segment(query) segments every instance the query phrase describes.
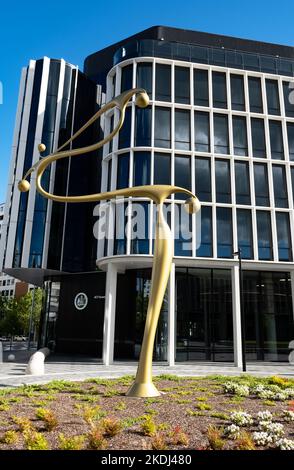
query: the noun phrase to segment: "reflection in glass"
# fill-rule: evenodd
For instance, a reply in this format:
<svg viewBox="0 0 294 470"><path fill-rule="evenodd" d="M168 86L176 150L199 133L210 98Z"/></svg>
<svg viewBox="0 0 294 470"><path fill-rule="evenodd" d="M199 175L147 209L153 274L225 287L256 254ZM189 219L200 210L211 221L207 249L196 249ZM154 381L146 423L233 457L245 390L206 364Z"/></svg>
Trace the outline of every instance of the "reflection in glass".
<svg viewBox="0 0 294 470"><path fill-rule="evenodd" d="M292 161L294 161L294 123L289 123L288 121L287 126L288 145L289 151L289 159Z"/></svg>
<svg viewBox="0 0 294 470"><path fill-rule="evenodd" d="M136 254L149 254L149 210L150 204L147 202L140 202L136 201L136 202L132 204L131 211L131 230L132 228L131 237L131 253Z"/></svg>
<svg viewBox="0 0 294 470"><path fill-rule="evenodd" d="M176 103L180 103L189 104L190 102L190 69L185 67L180 67L176 66L175 69L175 101Z"/></svg>
<svg viewBox="0 0 294 470"><path fill-rule="evenodd" d="M171 158L169 154L161 153L155 153L154 156L154 184L163 184L170 185L171 183Z"/></svg>
<svg viewBox="0 0 294 470"><path fill-rule="evenodd" d="M140 108L136 107L136 118L135 141L135 146L151 146L151 107L144 108Z"/></svg>
<svg viewBox="0 0 294 470"><path fill-rule="evenodd" d="M174 256L192 256L192 216L187 213L184 208L182 204L175 204L174 211Z"/></svg>
<svg viewBox="0 0 294 470"><path fill-rule="evenodd" d="M244 209L237 209L237 222L238 242L238 246L241 250L241 254L242 258L249 259L253 259L253 251L252 230L252 226L251 211Z"/></svg>
<svg viewBox="0 0 294 470"><path fill-rule="evenodd" d="M181 150L190 150L191 146L190 129L190 111L185 110L181 110L177 109L179 110L175 110L175 148Z"/></svg>
<svg viewBox="0 0 294 470"><path fill-rule="evenodd" d="M119 255L127 253L127 240L126 233L125 229L127 224L127 203L117 203L115 206L115 216L114 239L114 252L113 250L114 255Z"/></svg>
<svg viewBox="0 0 294 470"><path fill-rule="evenodd" d="M150 164L151 156L150 152L134 152L134 167L133 176L134 186L149 185L150 185Z"/></svg>
<svg viewBox="0 0 294 470"><path fill-rule="evenodd" d="M221 72L212 72L213 92L213 106L216 108L227 108L227 99L226 78L226 74Z"/></svg>
<svg viewBox="0 0 294 470"><path fill-rule="evenodd" d="M238 204L246 204L250 205L251 203L250 191L249 174L249 167L247 162L235 161L235 180L236 202Z"/></svg>
<svg viewBox="0 0 294 470"><path fill-rule="evenodd" d="M195 147L195 151L204 152L210 152L210 136L209 117L209 113L205 112L196 111L194 114L194 129Z"/></svg>
<svg viewBox="0 0 294 470"><path fill-rule="evenodd" d="M127 154L122 154L117 156L117 183L116 188L119 189L129 187L129 153L125 153Z"/></svg>
<svg viewBox="0 0 294 470"><path fill-rule="evenodd" d="M237 155L244 156L248 155L247 134L246 119L245 117L237 116L233 116L233 134L234 150L234 154Z"/></svg>
<svg viewBox="0 0 294 470"><path fill-rule="evenodd" d="M155 95L155 99L159 101L171 101L171 69L170 65L160 64L156 64L156 72Z"/></svg>
<svg viewBox="0 0 294 470"><path fill-rule="evenodd" d="M125 113L124 125L121 128L119 132L119 140L118 147L119 149L126 148L130 147L131 127L131 107L127 107Z"/></svg>
<svg viewBox="0 0 294 470"><path fill-rule="evenodd" d="M244 76L240 75L231 74L230 76L231 90L231 106L233 110L238 110L245 111L245 103L244 84L243 77Z"/></svg>
<svg viewBox="0 0 294 470"><path fill-rule="evenodd" d="M279 261L292 261L292 256L291 241L289 221L289 216L288 212L276 212L276 223L277 231L278 251Z"/></svg>
<svg viewBox="0 0 294 470"><path fill-rule="evenodd" d="M259 113L263 113L262 95L261 92L261 82L260 78L256 77L249 77L248 79L249 93L250 111L252 112Z"/></svg>
<svg viewBox="0 0 294 470"><path fill-rule="evenodd" d="M287 117L294 117L294 87L293 82L283 82L284 103L285 107L285 113Z"/></svg>
<svg viewBox="0 0 294 470"><path fill-rule="evenodd" d="M269 123L270 138L271 150L271 157L274 159L284 159L284 150L283 139L281 123L282 122L278 121L270 120Z"/></svg>
<svg viewBox="0 0 294 470"><path fill-rule="evenodd" d="M269 260L273 259L272 248L272 240L271 223L271 219L270 212L266 211L256 211L257 224L258 246L258 256L260 260Z"/></svg>
<svg viewBox="0 0 294 470"><path fill-rule="evenodd" d="M191 161L189 156L176 155L175 158L175 185L186 189L191 190ZM185 199L188 197L183 193L177 193L175 196L176 199Z"/></svg>
<svg viewBox="0 0 294 470"><path fill-rule="evenodd" d="M196 188L195 190L198 197L200 201L206 201L211 202L211 174L210 159L206 158L202 158L196 157L195 160L195 184Z"/></svg>
<svg viewBox="0 0 294 470"><path fill-rule="evenodd" d="M228 119L227 115L219 114L214 114L214 149L215 153L224 154L229 154L229 147L228 126Z"/></svg>
<svg viewBox="0 0 294 470"><path fill-rule="evenodd" d="M196 257L212 257L212 208L209 206L205 206L201 205L201 240L196 240ZM201 199L198 192L197 196ZM196 234L198 233L196 230Z"/></svg>
<svg viewBox="0 0 294 470"><path fill-rule="evenodd" d="M216 202L225 203L231 203L231 191L230 168L230 160L215 160L215 173L216 195Z"/></svg>
<svg viewBox="0 0 294 470"><path fill-rule="evenodd" d="M151 100L152 98L152 63L144 62L137 64L137 88L141 88L145 89Z"/></svg>
<svg viewBox="0 0 294 470"><path fill-rule="evenodd" d="M194 69L194 105L203 106L209 107L209 104L208 80L208 70Z"/></svg>
<svg viewBox="0 0 294 470"><path fill-rule="evenodd" d="M265 158L266 156L266 145L265 140L264 121L263 119L253 118L251 118L251 122L252 144L252 149L253 157L258 157Z"/></svg>
<svg viewBox="0 0 294 470"><path fill-rule="evenodd" d="M171 112L169 108L159 107L155 107L155 115L154 138L154 146L164 148L171 148Z"/></svg>
<svg viewBox="0 0 294 470"><path fill-rule="evenodd" d="M133 67L131 63L130 65L124 66L121 71L121 93L125 91L129 90L133 88Z"/></svg>
<svg viewBox="0 0 294 470"><path fill-rule="evenodd" d="M268 114L275 115L280 115L279 90L278 92L278 81L276 80L272 80L266 79L266 88L267 100Z"/></svg>
<svg viewBox="0 0 294 470"><path fill-rule="evenodd" d="M272 166L273 176L274 193L275 201L275 206L278 207L288 207L287 187L286 183L285 170L285 166L274 165Z"/></svg>
<svg viewBox="0 0 294 470"><path fill-rule="evenodd" d="M221 207L217 207L216 213L217 217L217 258L232 258L233 247L232 226L232 213L230 208Z"/></svg>
<svg viewBox="0 0 294 470"><path fill-rule="evenodd" d="M268 180L267 165L265 164L254 164L254 177L255 191L255 195L256 205L259 206L269 206L269 195Z"/></svg>

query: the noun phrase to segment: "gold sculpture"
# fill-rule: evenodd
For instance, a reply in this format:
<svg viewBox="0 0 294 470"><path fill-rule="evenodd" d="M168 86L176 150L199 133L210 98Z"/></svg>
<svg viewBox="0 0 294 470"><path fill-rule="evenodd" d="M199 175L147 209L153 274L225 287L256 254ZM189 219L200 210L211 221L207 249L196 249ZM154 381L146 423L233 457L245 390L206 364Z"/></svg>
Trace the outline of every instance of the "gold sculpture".
<svg viewBox="0 0 294 470"><path fill-rule="evenodd" d="M49 199L60 202L75 203L109 200L118 197L145 197L151 199L156 205L158 211L157 216L153 266L152 269L151 288L141 352L135 381L126 394L135 397L149 397L161 395L152 382L152 359L155 335L161 308L170 272L173 255L173 241L171 231L164 217L163 208L164 201L173 193L184 193L188 195L185 206L189 213L196 213L200 208L200 204L195 195L188 190L180 187L165 185L153 185L128 188L96 194L76 196L62 196L51 194L44 190L41 184L41 178L47 166L59 159L81 155L98 149L111 140L123 125L126 107L131 98L136 95L135 104L144 109L149 103L149 97L144 89L133 89L123 93L109 102L102 108L66 142L52 154L39 160L25 175L18 185L20 191L25 192L30 189L30 183L26 180L32 172L36 170L36 188L40 194ZM101 141L89 146L76 149L62 150L68 145L103 114L114 107L118 108L120 112L118 123L112 132ZM45 145L41 143L38 147L40 154L46 150Z"/></svg>

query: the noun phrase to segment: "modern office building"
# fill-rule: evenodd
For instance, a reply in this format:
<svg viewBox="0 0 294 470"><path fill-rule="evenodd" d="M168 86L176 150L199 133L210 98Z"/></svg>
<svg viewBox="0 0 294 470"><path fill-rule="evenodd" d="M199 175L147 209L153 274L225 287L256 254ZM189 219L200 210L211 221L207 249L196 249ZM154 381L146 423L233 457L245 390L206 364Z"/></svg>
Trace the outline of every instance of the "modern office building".
<svg viewBox="0 0 294 470"><path fill-rule="evenodd" d="M293 205L294 161L294 48L210 34L164 27L154 27L87 57L83 74L63 61L33 61L23 74L14 145L6 219L7 238L2 247L5 268L41 268L48 294L43 316L41 344L54 343L57 351L84 352L102 356L105 365L120 359L137 360L140 350L150 286L153 247L154 205L145 199L131 199L97 206L55 205L36 197L34 191L20 196L14 187L24 170L38 159L37 144L44 140L50 152L56 146L66 120L70 132L92 115L97 104L96 91L107 100L134 86L145 88L150 97L150 105L144 109L136 108L134 100L128 105L124 126L112 142L103 148L103 155L64 163L47 175L47 185L58 194L83 194L145 184L172 184L189 189L197 195L201 203L200 215L184 216L182 208L185 201L177 193L166 202L167 217L175 238L173 266L157 332L154 359L173 365L175 361L231 361L240 367L242 360L241 308L243 304L247 361L288 361L288 343L294 338L293 296L294 282L293 248L294 230ZM89 101L82 100L83 113L76 106L69 112L69 91L63 100L66 66L84 85ZM112 110L101 123L102 132L107 135L118 120L118 110ZM234 253L241 249L243 295L241 299L238 259ZM134 220L139 212L145 214L139 220L141 235L134 238ZM47 130L46 114L53 110L52 97L56 107L53 123ZM98 132L85 136L83 142L97 139ZM41 70L37 86L35 70L38 63ZM101 233L98 242L93 235L93 227ZM51 73L52 64L58 64L59 72ZM72 104L80 97L81 91L72 100ZM101 272L95 273L95 261ZM31 95L37 100L33 108ZM106 217L101 224L103 210Z"/></svg>
<svg viewBox="0 0 294 470"><path fill-rule="evenodd" d="M0 272L0 296L11 297L13 297L15 293L15 279L2 272ZM1 204L0 205L0 242L1 244L2 224L3 226L4 212L5 204L3 203Z"/></svg>

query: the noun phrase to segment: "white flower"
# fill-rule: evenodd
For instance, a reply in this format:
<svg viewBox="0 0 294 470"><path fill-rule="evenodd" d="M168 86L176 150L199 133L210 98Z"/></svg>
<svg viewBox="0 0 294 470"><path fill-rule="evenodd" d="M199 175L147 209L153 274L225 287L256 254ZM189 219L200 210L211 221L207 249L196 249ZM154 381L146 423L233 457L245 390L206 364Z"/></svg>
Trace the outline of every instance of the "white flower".
<svg viewBox="0 0 294 470"><path fill-rule="evenodd" d="M273 423L269 421L261 421L259 424L259 429L262 431L266 432L272 436L273 440L275 440L280 437L284 434L284 427L282 424L278 423Z"/></svg>
<svg viewBox="0 0 294 470"><path fill-rule="evenodd" d="M288 398L294 398L294 388L286 388L285 390L284 388L284 393L286 394Z"/></svg>
<svg viewBox="0 0 294 470"><path fill-rule="evenodd" d="M294 411L287 410L283 410L283 417L285 421L289 422L294 421Z"/></svg>
<svg viewBox="0 0 294 470"><path fill-rule="evenodd" d="M260 421L272 421L273 417L272 413L269 411L259 411L257 414L257 419Z"/></svg>
<svg viewBox="0 0 294 470"><path fill-rule="evenodd" d="M235 424L240 426L244 426L253 424L253 420L250 414L243 412L239 411L241 412L235 412L231 413L231 421Z"/></svg>
<svg viewBox="0 0 294 470"><path fill-rule="evenodd" d="M273 441L273 439L271 435L266 432L254 432L253 435L253 439L256 443L258 445L267 445L272 443Z"/></svg>
<svg viewBox="0 0 294 470"><path fill-rule="evenodd" d="M294 440L289 440L291 439L282 438L284 439L281 439L276 442L276 446L281 450L294 450Z"/></svg>
<svg viewBox="0 0 294 470"><path fill-rule="evenodd" d="M224 433L229 437L233 439L236 439L240 437L240 427L234 424L231 424L224 429Z"/></svg>
<svg viewBox="0 0 294 470"><path fill-rule="evenodd" d="M224 387L224 392L234 394L240 396L249 396L250 391L248 386L246 385L242 385L232 382L226 382L223 387Z"/></svg>

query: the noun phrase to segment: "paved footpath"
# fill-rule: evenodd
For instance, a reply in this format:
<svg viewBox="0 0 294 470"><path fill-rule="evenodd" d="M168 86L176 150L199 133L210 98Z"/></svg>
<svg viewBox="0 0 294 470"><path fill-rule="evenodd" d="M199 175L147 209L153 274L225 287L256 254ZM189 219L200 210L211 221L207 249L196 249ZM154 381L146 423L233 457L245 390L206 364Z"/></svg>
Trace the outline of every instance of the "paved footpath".
<svg viewBox="0 0 294 470"><path fill-rule="evenodd" d="M79 381L94 377L109 378L115 378L127 375L134 375L138 364L134 362L116 362L112 365L108 366L104 366L100 360L76 356L53 355L48 357L45 362L45 374L41 376L35 376L25 375L25 368L32 351L17 351L11 353L15 354L15 359L12 363L7 361L8 353L4 353L4 362L0 364L0 387L4 387L19 386L25 384L45 383L54 380L64 380ZM231 363L197 362L199 363L181 363L174 366L168 366L163 363L154 363L153 370L154 375L167 374L171 374L181 376L199 376L215 374L228 375L239 375L243 373L241 369L236 367ZM294 366L287 363L249 363L247 366L247 374L259 376L264 376L277 375L294 378Z"/></svg>

